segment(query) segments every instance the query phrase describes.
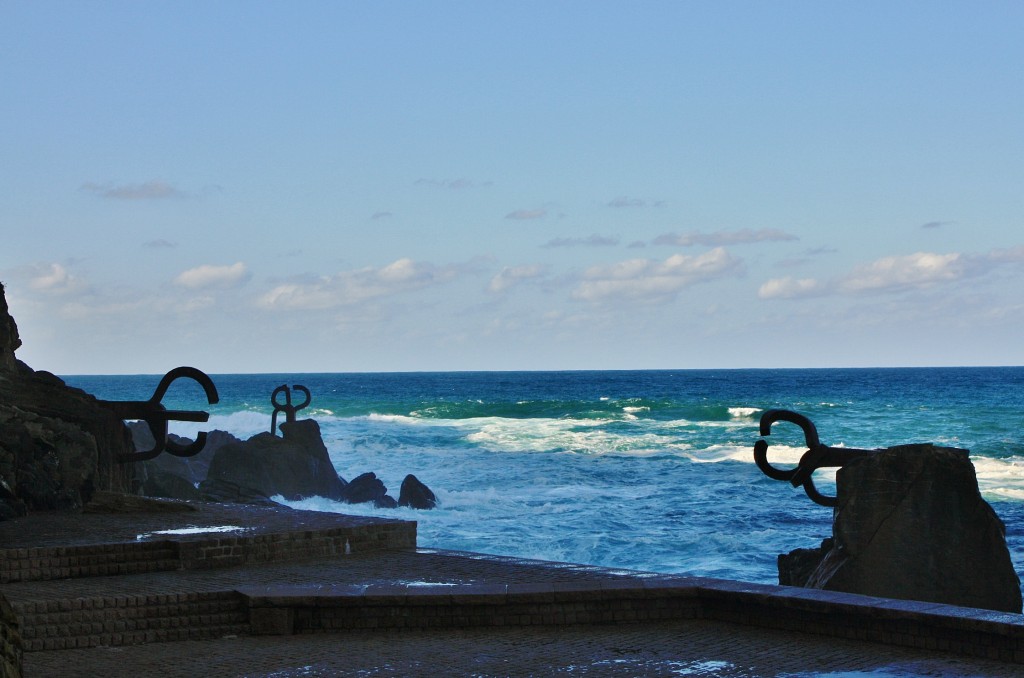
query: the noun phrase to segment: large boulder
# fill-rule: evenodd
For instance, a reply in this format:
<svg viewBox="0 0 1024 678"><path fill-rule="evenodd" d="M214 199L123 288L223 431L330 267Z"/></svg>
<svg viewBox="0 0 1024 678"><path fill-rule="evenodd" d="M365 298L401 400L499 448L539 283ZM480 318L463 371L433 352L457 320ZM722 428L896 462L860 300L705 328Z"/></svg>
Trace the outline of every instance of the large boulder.
<svg viewBox="0 0 1024 678"><path fill-rule="evenodd" d="M118 455L133 451L129 434L123 422L93 396L79 389L71 388L60 379L46 371L35 371L14 357L14 352L21 344L16 325L9 313L3 288L0 284L0 519L21 515L27 510L78 509L98 490L132 494L136 487L134 465L117 463Z"/></svg>
<svg viewBox="0 0 1024 678"><path fill-rule="evenodd" d="M966 450L924 444L892 447L844 466L837 474L837 498L833 526L833 543L806 582L807 587L893 598L934 602L1018 613L1022 610L1020 583L1012 565L1005 539L1005 526L979 492L975 471Z"/></svg>
<svg viewBox="0 0 1024 678"><path fill-rule="evenodd" d="M388 508L393 508L398 505L393 498L387 496L387 489L383 482L372 472L367 472L353 478L346 487L341 499L348 503L373 503L379 507Z"/></svg>
<svg viewBox="0 0 1024 678"><path fill-rule="evenodd" d="M437 499L433 492L414 475L410 474L405 477L401 485L398 505L418 509L431 509L435 507L437 503Z"/></svg>
<svg viewBox="0 0 1024 678"><path fill-rule="evenodd" d="M281 424L282 438L268 432L260 433L245 441L228 442L216 450L210 463L207 476L199 485L200 492L208 498L217 501L264 501L278 494L291 501L317 495L336 500L342 500L346 484L337 474L321 438L319 426L315 420L308 419Z"/></svg>

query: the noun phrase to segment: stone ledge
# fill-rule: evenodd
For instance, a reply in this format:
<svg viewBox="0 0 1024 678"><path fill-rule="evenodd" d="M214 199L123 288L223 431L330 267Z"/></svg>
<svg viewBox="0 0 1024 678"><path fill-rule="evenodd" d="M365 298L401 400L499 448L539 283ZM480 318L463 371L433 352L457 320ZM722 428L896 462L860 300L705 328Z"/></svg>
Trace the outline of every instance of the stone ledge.
<svg viewBox="0 0 1024 678"><path fill-rule="evenodd" d="M703 578L653 577L644 579L604 580L526 584L463 584L447 585L399 584L341 587L258 587L237 589L247 602L254 622L253 633L333 632L356 629L558 625L699 618L908 647L937 650L1024 664L1024 616L924 602L894 600L851 594Z"/></svg>

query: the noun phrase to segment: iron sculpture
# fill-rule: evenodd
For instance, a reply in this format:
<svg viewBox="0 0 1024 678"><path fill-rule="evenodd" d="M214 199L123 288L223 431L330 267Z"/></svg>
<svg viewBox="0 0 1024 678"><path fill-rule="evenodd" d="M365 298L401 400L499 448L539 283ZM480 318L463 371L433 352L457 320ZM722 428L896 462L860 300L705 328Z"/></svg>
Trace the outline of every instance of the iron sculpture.
<svg viewBox="0 0 1024 678"><path fill-rule="evenodd" d="M203 388L209 404L219 403L219 395L215 386L209 376L194 367L181 366L171 370L164 375L150 399L145 401L97 401L102 405L113 411L115 415L124 420L141 420L146 423L155 441L153 449L119 454L117 458L118 462L144 461L153 459L164 451L179 457L189 457L199 453L205 447L207 432L200 432L193 443L184 445L168 440L168 421L208 422L210 413L202 411L167 410L161 402L171 384L179 378L191 378Z"/></svg>
<svg viewBox="0 0 1024 678"><path fill-rule="evenodd" d="M290 388L286 385L282 385L274 389L271 398L271 402L273 406L272 423L270 431L272 435L276 435L277 429L277 416L279 412L284 412L286 423L294 423L296 420L296 412L304 408L310 404L311 400L311 395L309 390L304 386L296 384ZM292 403L292 389L302 392L305 396L305 399L302 403L297 405ZM285 403L278 402L278 394L284 393L285 399Z"/></svg>
<svg viewBox="0 0 1024 678"><path fill-rule="evenodd" d="M756 465L766 475L775 480L789 481L794 487L803 486L808 497L817 504L830 507L836 506L837 499L820 493L814 485L813 474L817 469L825 467L841 467L854 460L876 453L878 450L830 447L820 443L816 427L808 418L798 413L787 410L773 409L763 412L760 421L760 435L769 437L772 425L779 420L797 424L803 431L808 451L803 454L796 467L792 469L779 469L769 463L767 457L768 443L763 439L757 441L754 446L754 457Z"/></svg>

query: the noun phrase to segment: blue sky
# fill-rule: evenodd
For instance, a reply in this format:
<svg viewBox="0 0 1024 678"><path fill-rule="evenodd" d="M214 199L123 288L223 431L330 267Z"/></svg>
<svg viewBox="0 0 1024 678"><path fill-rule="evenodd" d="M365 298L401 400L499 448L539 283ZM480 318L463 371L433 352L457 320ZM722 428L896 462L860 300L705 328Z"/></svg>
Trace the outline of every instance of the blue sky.
<svg viewBox="0 0 1024 678"><path fill-rule="evenodd" d="M589 369L1024 364L1024 4L1016 2L212 2L20 2L0 1L0 275L25 345L17 355L33 367L61 373L159 373L186 363L209 372Z"/></svg>

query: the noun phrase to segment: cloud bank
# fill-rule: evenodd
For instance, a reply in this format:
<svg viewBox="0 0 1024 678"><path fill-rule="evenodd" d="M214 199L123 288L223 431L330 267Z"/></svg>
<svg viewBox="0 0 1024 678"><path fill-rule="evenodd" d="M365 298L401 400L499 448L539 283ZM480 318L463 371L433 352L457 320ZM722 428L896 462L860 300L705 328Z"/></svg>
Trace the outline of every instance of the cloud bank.
<svg viewBox="0 0 1024 678"><path fill-rule="evenodd" d="M981 255L954 253L943 254L923 252L900 256L888 256L855 267L847 274L825 281L810 278L798 279L787 277L768 280L759 288L758 296L763 299L795 299L834 294L856 295L878 293L897 293L915 289L928 288L986 275L1002 265L1024 262L1024 246L1007 249L996 249Z"/></svg>
<svg viewBox="0 0 1024 678"><path fill-rule="evenodd" d="M743 270L742 260L736 258L720 247L697 256L676 254L663 261L644 259L632 259L609 265L592 266L583 273L581 282L573 292L573 297L592 302L611 300L661 301L671 299L682 290L693 285L725 277L739 275Z"/></svg>
<svg viewBox="0 0 1024 678"><path fill-rule="evenodd" d="M458 272L454 266L440 267L424 262L417 262L408 258L401 258L381 268L367 267L351 271L344 271L332 276L322 277L312 282L296 282L279 285L260 297L258 304L265 309L290 310L324 310L359 303L405 292L421 289L453 279Z"/></svg>
<svg viewBox="0 0 1024 678"><path fill-rule="evenodd" d="M174 280L174 284L193 290L206 289L227 289L241 286L249 280L251 275L243 261L230 265L213 265L205 264L182 272Z"/></svg>

